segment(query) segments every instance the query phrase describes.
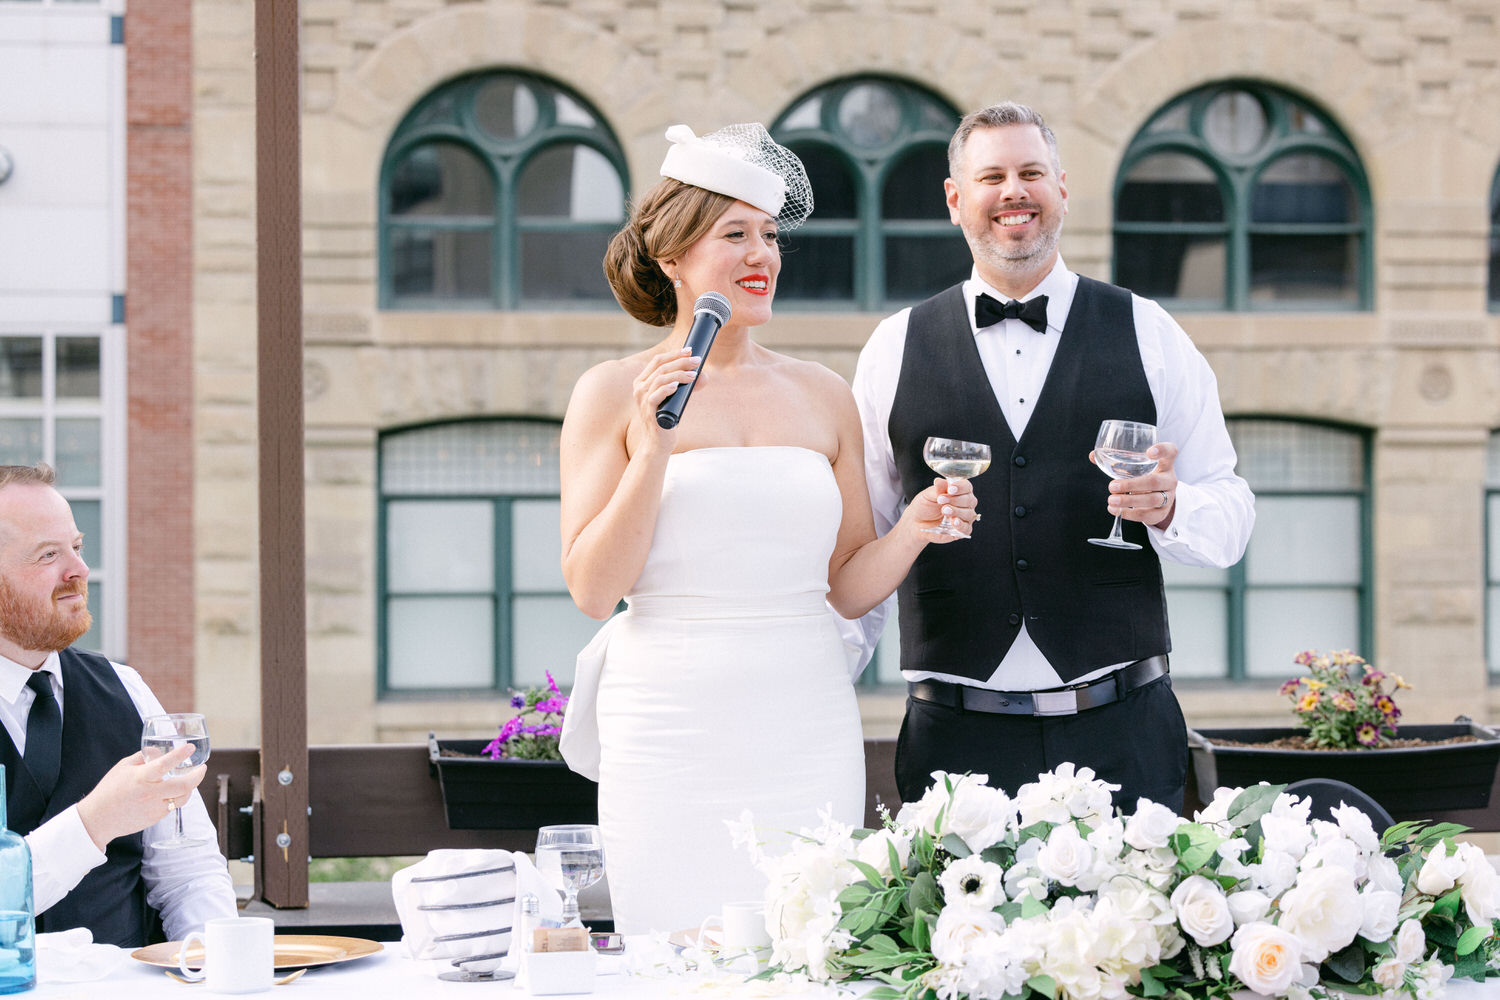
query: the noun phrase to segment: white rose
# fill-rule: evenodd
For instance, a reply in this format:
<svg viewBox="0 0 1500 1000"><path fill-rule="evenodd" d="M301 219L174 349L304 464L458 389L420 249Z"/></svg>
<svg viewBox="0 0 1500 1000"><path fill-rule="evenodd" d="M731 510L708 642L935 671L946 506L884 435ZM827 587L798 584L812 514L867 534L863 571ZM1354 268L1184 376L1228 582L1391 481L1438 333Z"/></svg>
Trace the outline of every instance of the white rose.
<svg viewBox="0 0 1500 1000"><path fill-rule="evenodd" d="M1464 870L1458 877L1462 900L1472 923L1477 926L1487 925L1500 916L1500 877L1485 856L1482 850L1473 844L1463 843L1458 846L1457 856L1464 864Z"/></svg>
<svg viewBox="0 0 1500 1000"><path fill-rule="evenodd" d="M999 915L990 911L960 906L945 906L939 915L932 933L930 945L933 956L941 963L952 966L962 966L975 942L986 935L1000 932L1004 927L1004 921Z"/></svg>
<svg viewBox="0 0 1500 1000"><path fill-rule="evenodd" d="M1005 872L1000 866L983 860L978 854L951 863L938 879L947 906L970 907L989 910L1006 900L1003 883Z"/></svg>
<svg viewBox="0 0 1500 1000"><path fill-rule="evenodd" d="M1232 954L1228 970L1253 992L1267 996L1283 994L1297 979L1301 971L1298 942L1293 935L1280 927L1258 921L1235 930L1231 940Z"/></svg>
<svg viewBox="0 0 1500 1000"><path fill-rule="evenodd" d="M1368 887L1359 894L1363 912L1359 935L1371 943L1380 943L1389 939L1396 929L1401 898L1400 893L1376 889L1372 889Z"/></svg>
<svg viewBox="0 0 1500 1000"><path fill-rule="evenodd" d="M1016 809L1009 797L1000 789L992 788L970 776L955 787L951 804L944 815L942 834L953 833L963 839L972 852L978 853L1005 838L1015 817Z"/></svg>
<svg viewBox="0 0 1500 1000"><path fill-rule="evenodd" d="M1220 787L1215 789L1212 801L1201 810L1195 813L1193 819L1199 823L1212 826L1227 824L1228 810L1234 799L1245 790L1237 787Z"/></svg>
<svg viewBox="0 0 1500 1000"><path fill-rule="evenodd" d="M1465 867L1463 860L1456 855L1448 856L1446 844L1440 843L1433 847L1418 874L1416 884L1419 891L1428 895L1439 896L1452 889Z"/></svg>
<svg viewBox="0 0 1500 1000"><path fill-rule="evenodd" d="M1376 855L1367 859L1367 887L1400 893L1404 892L1405 886L1396 864L1393 860L1382 855Z"/></svg>
<svg viewBox="0 0 1500 1000"><path fill-rule="evenodd" d="M1332 815L1342 833L1352 841L1364 853L1373 855L1379 852L1379 838L1373 827L1369 815L1359 808L1342 803L1331 810Z"/></svg>
<svg viewBox="0 0 1500 1000"><path fill-rule="evenodd" d="M1285 853L1299 860L1312 843L1313 831L1305 817L1292 814L1279 815L1274 811L1262 817L1261 824L1266 850Z"/></svg>
<svg viewBox="0 0 1500 1000"><path fill-rule="evenodd" d="M1227 905L1237 927L1262 920L1269 911L1272 900L1263 893L1253 890L1243 890L1228 894L1226 898Z"/></svg>
<svg viewBox="0 0 1500 1000"><path fill-rule="evenodd" d="M1295 882L1298 876L1296 859L1290 855L1283 852L1266 850L1259 863L1248 866L1254 886L1273 898L1279 896Z"/></svg>
<svg viewBox="0 0 1500 1000"><path fill-rule="evenodd" d="M1086 884L1093 860L1093 850L1080 835L1076 827L1069 823L1054 828L1049 835L1046 844L1037 853L1035 861L1037 869L1047 878L1060 884L1088 889L1093 887Z"/></svg>
<svg viewBox="0 0 1500 1000"><path fill-rule="evenodd" d="M1418 919L1408 919L1403 921L1397 932L1395 942L1395 959L1407 965L1417 962L1422 958L1426 947L1426 937Z"/></svg>
<svg viewBox="0 0 1500 1000"><path fill-rule="evenodd" d="M1143 798L1138 801L1136 811L1127 821L1125 827L1124 842L1135 848L1143 850L1167 846L1169 838L1182 820L1172 809Z"/></svg>
<svg viewBox="0 0 1500 1000"><path fill-rule="evenodd" d="M920 829L935 833L937 816L949 805L950 795L946 784L950 782L956 785L966 780L987 781L987 775L955 775L935 770L931 775L933 782L918 801L903 804L896 817L898 825L911 829Z"/></svg>
<svg viewBox="0 0 1500 1000"><path fill-rule="evenodd" d="M1183 880L1171 895L1171 902L1182 930L1201 946L1212 946L1227 940L1234 930L1234 921L1224 894L1218 884L1202 876L1194 875Z"/></svg>
<svg viewBox="0 0 1500 1000"><path fill-rule="evenodd" d="M890 856L890 849L894 846L900 866L904 868L910 857L911 835L903 830L880 829L857 843L856 859L874 868L883 878L889 878L892 874Z"/></svg>
<svg viewBox="0 0 1500 1000"><path fill-rule="evenodd" d="M1304 958L1311 962L1320 962L1352 942L1360 929L1363 913L1354 884L1354 878L1348 870L1335 867L1325 867L1301 874L1295 886L1284 893L1280 901L1282 916L1278 926L1294 936L1302 945Z"/></svg>
<svg viewBox="0 0 1500 1000"><path fill-rule="evenodd" d="M1406 972L1406 964L1394 958L1388 958L1378 963L1372 971L1372 979L1385 990L1396 990L1402 986Z"/></svg>

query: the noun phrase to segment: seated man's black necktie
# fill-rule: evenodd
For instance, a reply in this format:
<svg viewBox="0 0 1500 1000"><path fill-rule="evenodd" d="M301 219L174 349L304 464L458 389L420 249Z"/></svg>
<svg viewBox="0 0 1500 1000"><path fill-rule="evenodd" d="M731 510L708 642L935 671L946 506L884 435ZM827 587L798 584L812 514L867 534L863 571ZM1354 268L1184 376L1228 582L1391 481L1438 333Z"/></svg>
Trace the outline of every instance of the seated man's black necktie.
<svg viewBox="0 0 1500 1000"><path fill-rule="evenodd" d="M27 721L23 763L32 776L44 798L50 798L57 782L60 770L62 723L60 709L55 697L48 671L38 669L28 678L27 685L36 694Z"/></svg>
<svg viewBox="0 0 1500 1000"><path fill-rule="evenodd" d="M975 316L976 328L981 329L999 322L1004 319L1019 319L1037 332L1044 332L1047 324L1046 309L1048 297L1042 294L1024 302L1013 300L1002 303L987 294L980 293L975 300Z"/></svg>

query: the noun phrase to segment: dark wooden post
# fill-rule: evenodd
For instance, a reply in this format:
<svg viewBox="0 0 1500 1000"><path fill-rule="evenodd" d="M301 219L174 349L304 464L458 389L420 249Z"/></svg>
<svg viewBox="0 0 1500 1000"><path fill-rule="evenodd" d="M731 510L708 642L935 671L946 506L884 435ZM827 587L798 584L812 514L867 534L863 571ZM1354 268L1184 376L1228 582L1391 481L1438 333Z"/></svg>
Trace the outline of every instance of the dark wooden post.
<svg viewBox="0 0 1500 1000"><path fill-rule="evenodd" d="M261 701L260 835L253 849L261 898L277 908L308 906L309 800L306 694L306 624L300 177L300 73L298 0L255 0L258 369Z"/></svg>

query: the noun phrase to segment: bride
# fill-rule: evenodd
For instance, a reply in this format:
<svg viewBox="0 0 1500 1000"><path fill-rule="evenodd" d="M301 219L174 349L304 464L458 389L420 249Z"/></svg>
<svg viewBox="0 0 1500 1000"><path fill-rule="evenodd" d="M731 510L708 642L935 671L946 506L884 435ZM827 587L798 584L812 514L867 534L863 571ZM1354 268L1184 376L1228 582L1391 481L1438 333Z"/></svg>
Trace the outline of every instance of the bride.
<svg viewBox="0 0 1500 1000"><path fill-rule="evenodd" d="M699 139L685 125L672 128L661 181L641 199L607 251L604 268L620 305L645 324L671 328L648 350L591 368L574 387L561 434L563 571L575 603L592 618L607 619L623 598L628 604L581 654L563 737L563 753L572 767L596 779L616 930L627 933L695 927L728 900L761 898L765 884L725 826L748 810L763 840L814 825L821 809L854 826L862 824L865 780L862 733L845 649L829 605L848 618L859 617L891 593L925 545L950 539L921 531L952 513L969 532L976 501L967 482L938 480L911 500L896 528L877 540L864 481L861 428L850 388L834 371L768 350L750 332L769 321L782 262L778 233L801 224L811 210L811 192L801 162L756 124L731 126ZM690 357L684 343L697 297L711 290L727 297L732 311L706 358ZM655 410L679 385L695 382L687 409L674 430L658 427Z"/></svg>

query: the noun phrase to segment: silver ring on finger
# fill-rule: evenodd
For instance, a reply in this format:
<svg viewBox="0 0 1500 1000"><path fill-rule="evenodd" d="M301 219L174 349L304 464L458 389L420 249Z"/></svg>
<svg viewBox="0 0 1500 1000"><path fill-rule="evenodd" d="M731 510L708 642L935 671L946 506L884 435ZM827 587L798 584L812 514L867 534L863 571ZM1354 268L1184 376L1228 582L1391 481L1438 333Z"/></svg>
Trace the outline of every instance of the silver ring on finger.
<svg viewBox="0 0 1500 1000"><path fill-rule="evenodd" d="M1162 500L1161 507L1165 508L1170 504L1170 497L1168 491L1161 491Z"/></svg>

